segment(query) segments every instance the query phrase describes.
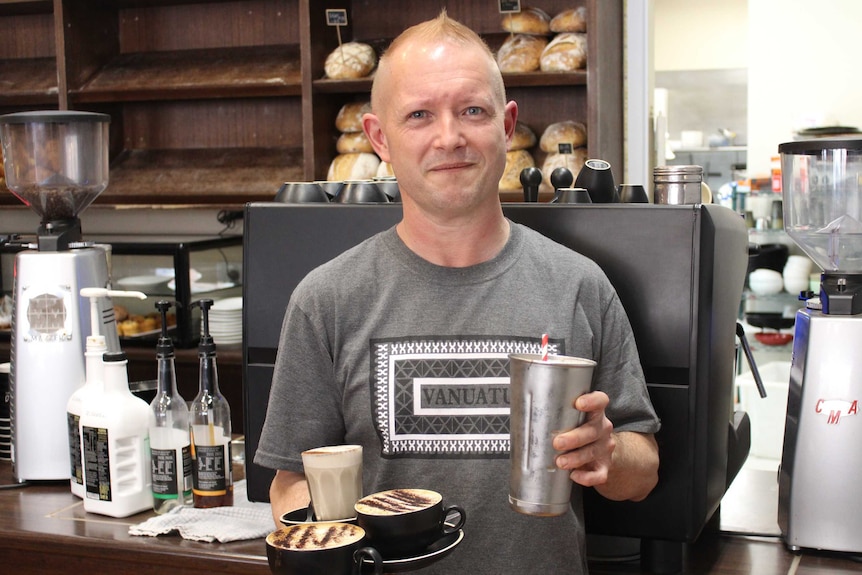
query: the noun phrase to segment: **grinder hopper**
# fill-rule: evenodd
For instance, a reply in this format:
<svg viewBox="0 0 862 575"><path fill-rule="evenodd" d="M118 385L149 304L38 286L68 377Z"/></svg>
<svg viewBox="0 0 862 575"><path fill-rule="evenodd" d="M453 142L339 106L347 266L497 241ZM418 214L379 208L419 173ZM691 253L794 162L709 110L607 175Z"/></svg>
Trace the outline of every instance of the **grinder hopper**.
<svg viewBox="0 0 862 575"><path fill-rule="evenodd" d="M67 111L38 111L11 114L0 116L0 137L3 147L7 186L12 193L41 217L41 223L38 232L39 250L52 251L68 249L70 244L81 240L81 228L78 216L107 187L109 170L108 157L108 133L110 117L104 114Z"/></svg>

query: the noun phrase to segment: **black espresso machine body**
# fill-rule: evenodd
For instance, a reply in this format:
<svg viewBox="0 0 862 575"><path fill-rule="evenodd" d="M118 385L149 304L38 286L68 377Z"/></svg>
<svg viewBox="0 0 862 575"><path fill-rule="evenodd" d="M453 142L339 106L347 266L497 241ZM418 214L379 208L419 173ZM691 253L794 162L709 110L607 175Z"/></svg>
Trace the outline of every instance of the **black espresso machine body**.
<svg viewBox="0 0 862 575"><path fill-rule="evenodd" d="M630 318L651 397L663 425L657 436L660 452L660 482L644 502L611 502L588 489L584 495L588 533L685 543L694 541L718 508L725 491L749 453L750 439L747 415L733 412L733 394L737 320L748 259L748 238L742 217L720 205L560 204L504 203L505 215L597 261L613 283ZM367 205L251 203L246 206L244 229L244 284L243 327L244 411L248 496L253 501L268 501L268 488L274 472L252 464L265 414L284 310L294 287L312 269L377 232L394 225L401 217L400 204Z"/></svg>

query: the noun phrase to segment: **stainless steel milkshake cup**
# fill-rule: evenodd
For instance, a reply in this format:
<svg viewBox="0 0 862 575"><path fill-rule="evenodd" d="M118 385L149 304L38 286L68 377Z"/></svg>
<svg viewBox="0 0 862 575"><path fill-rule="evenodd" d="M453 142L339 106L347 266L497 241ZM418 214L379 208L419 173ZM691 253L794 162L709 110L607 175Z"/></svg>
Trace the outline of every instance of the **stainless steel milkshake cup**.
<svg viewBox="0 0 862 575"><path fill-rule="evenodd" d="M522 354L510 354L510 478L509 503L514 510L523 514L541 516L556 516L565 513L569 507L572 485L568 472L556 467L555 460L559 453L552 446L553 438L560 433L571 430L581 424L585 414L574 409L574 399L590 390L595 361L565 356L551 355L544 359L542 355Z"/></svg>

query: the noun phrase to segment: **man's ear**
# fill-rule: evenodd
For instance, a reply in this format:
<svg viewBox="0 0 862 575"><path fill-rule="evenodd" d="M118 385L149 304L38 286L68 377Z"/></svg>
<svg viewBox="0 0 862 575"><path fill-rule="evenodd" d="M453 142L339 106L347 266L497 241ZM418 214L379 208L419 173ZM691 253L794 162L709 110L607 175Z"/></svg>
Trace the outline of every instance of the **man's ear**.
<svg viewBox="0 0 862 575"><path fill-rule="evenodd" d="M514 135L518 114L518 107L516 102L513 100L507 103L504 109L504 126L506 134L507 148L508 149Z"/></svg>
<svg viewBox="0 0 862 575"><path fill-rule="evenodd" d="M377 115L370 113L365 113L362 118L363 129L373 148L382 161L389 162L390 158L387 141L385 135L382 130L380 120Z"/></svg>

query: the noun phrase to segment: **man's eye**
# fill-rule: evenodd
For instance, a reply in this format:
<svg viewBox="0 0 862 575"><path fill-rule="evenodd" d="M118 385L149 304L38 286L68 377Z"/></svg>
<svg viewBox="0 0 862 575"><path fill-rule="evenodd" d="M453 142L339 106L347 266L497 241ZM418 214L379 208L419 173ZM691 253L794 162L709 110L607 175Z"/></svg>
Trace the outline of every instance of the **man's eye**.
<svg viewBox="0 0 862 575"><path fill-rule="evenodd" d="M415 111L411 113L409 117L412 119L420 119L425 117L426 113L423 111Z"/></svg>
<svg viewBox="0 0 862 575"><path fill-rule="evenodd" d="M475 106L471 106L473 107L468 107L466 110L466 114L469 115L478 115L482 113L482 108Z"/></svg>

